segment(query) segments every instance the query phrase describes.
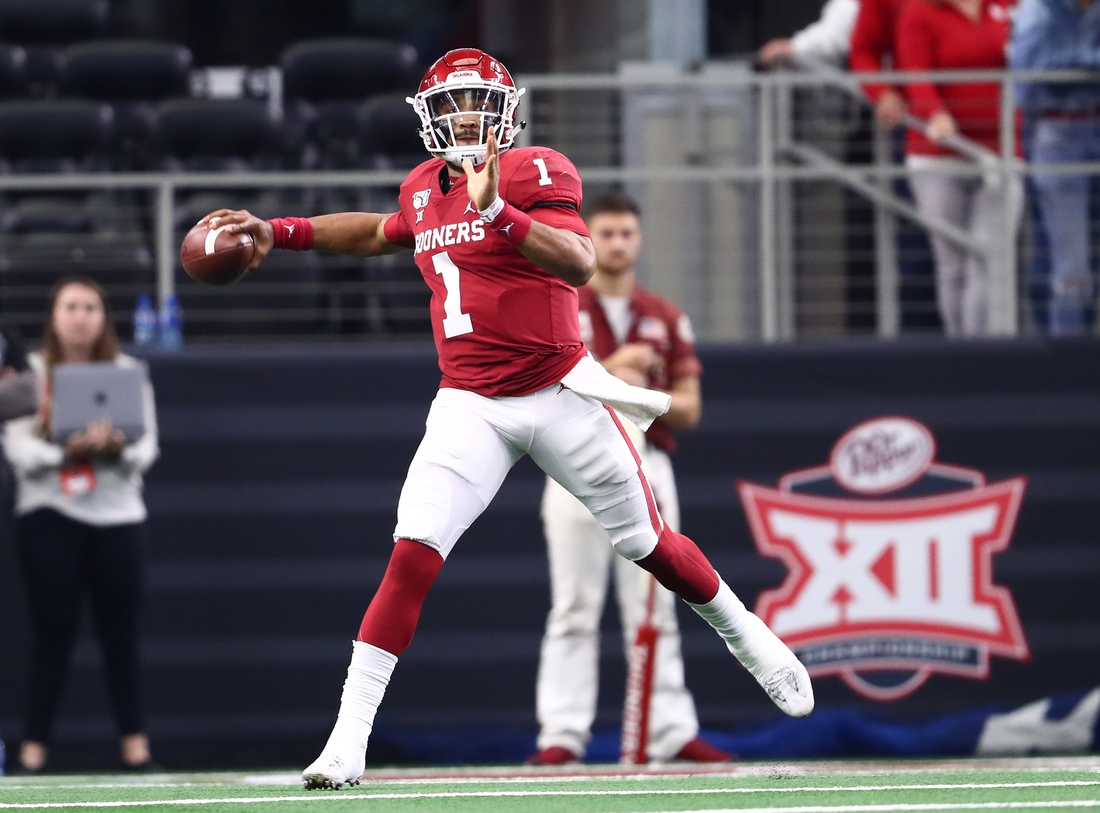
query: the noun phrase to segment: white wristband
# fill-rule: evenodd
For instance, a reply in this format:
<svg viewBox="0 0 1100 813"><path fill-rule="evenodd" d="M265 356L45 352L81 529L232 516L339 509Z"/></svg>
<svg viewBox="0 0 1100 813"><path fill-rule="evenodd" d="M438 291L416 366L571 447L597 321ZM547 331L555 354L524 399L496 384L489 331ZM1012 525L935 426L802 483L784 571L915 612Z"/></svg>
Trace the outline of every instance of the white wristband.
<svg viewBox="0 0 1100 813"><path fill-rule="evenodd" d="M479 210L479 214L484 223L491 223L504 210L505 202L499 195L489 206L482 210Z"/></svg>

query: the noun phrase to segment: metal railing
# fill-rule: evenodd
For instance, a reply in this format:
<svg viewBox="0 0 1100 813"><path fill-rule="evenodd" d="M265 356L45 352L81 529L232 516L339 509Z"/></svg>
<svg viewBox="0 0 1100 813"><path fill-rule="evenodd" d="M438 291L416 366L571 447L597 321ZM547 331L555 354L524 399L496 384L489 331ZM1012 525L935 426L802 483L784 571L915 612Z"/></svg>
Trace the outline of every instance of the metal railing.
<svg viewBox="0 0 1100 813"><path fill-rule="evenodd" d="M1012 179L1039 174L1100 175L1100 161L1036 165L1016 159L1016 117L1012 89L1017 82L1093 82L1093 74L1083 71L1006 72L988 71L852 74L818 65L811 71L750 72L745 66L717 64L691 74L656 65L625 66L619 74L524 76L519 81L529 91L520 113L531 122L522 140L559 149L578 164L589 197L602 189L624 186L642 199L648 243L641 269L643 281L681 303L704 339L772 341L873 331L886 338L897 334L905 312L900 303L895 218L904 219L978 254L989 251L957 225L926 215L891 188L910 171L895 160L888 134L868 129L874 159L853 163L823 133L843 118L866 121L865 103L855 101L862 83L989 82L1001 85L1000 154L958 137L949 144L971 160L950 170L960 176ZM181 197L211 190L343 192L388 201L406 173L397 171L28 174L0 176L0 195L86 191L143 192L149 209L144 237L152 244L156 267L147 284L161 302L176 292L195 292L178 267ZM1008 270L991 288L991 332L1011 336L1029 326L1022 306L1015 230L1004 235L1001 261ZM220 332L217 326L262 320L264 306L233 306L233 301L263 292L261 274L216 295L221 306L204 334L213 339L240 333ZM305 325L296 335L329 335L323 275L318 306L280 311L275 321ZM852 289L847 265L868 259L850 247L828 260L852 234L873 244L873 278ZM856 226L837 215L836 206L846 205L843 188L870 207L874 227ZM407 290L391 282L389 289L355 277L343 287L369 296L372 290ZM295 214L318 214L325 206L313 202ZM426 308L409 310L424 316L418 332L428 333ZM819 105L805 105L798 94L817 94ZM256 333L252 338L280 338L278 329ZM345 337L366 332L359 327L334 333ZM21 317L28 325L41 316L28 310ZM919 129L924 123L909 117L906 126ZM805 208L820 197L819 211ZM815 240L834 249L814 249Z"/></svg>

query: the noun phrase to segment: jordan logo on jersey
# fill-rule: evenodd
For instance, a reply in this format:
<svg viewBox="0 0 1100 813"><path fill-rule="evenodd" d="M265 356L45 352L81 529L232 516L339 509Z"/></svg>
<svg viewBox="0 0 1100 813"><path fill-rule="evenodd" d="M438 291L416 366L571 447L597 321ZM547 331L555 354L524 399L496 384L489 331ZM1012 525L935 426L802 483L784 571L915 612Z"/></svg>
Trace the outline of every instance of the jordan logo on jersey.
<svg viewBox="0 0 1100 813"><path fill-rule="evenodd" d="M828 465L793 472L780 479L777 490L741 481L737 486L757 548L763 555L782 560L790 572L780 587L762 592L754 611L793 648L812 675L838 674L851 689L874 700L896 700L917 690L934 673L987 680L990 654L1025 661L1031 656L1010 592L993 582L992 557L1008 547L1027 482L1023 476L987 485L980 471L934 462L935 440L926 426L907 418L888 416L857 425L837 442Z"/></svg>

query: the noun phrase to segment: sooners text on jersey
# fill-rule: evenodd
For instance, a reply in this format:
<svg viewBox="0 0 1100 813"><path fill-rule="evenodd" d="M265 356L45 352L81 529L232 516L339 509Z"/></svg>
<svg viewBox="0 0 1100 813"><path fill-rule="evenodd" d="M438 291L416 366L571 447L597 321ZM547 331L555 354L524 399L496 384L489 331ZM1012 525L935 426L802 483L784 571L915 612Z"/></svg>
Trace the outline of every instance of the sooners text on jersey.
<svg viewBox="0 0 1100 813"><path fill-rule="evenodd" d="M935 462L935 441L929 429L909 418L890 416L859 424L837 441L830 464L791 473L780 479L778 490L744 482L738 488L756 545L763 555L780 559L790 569L786 581L760 595L755 611L796 653L812 675L838 674L854 691L876 700L896 700L917 690L933 673L987 680L991 655L1027 661L1029 650L1010 590L993 582L992 556L1008 548L1026 485L1023 476L987 485L981 471Z"/></svg>
<svg viewBox="0 0 1100 813"><path fill-rule="evenodd" d="M439 184L444 161L432 158L412 171L400 188L398 216L404 219L408 231L387 228L387 235L398 235L397 242L414 250L415 261L432 292L430 307L433 333L443 374L442 386L463 389L490 396L527 394L559 381L586 352L579 336L576 288L535 266L482 221L468 195L465 175L455 177L446 195ZM541 205L567 204L579 210L582 198L580 177L571 162L553 149L512 148L500 154L500 196L525 212ZM578 215L574 213L575 230L588 236Z"/></svg>

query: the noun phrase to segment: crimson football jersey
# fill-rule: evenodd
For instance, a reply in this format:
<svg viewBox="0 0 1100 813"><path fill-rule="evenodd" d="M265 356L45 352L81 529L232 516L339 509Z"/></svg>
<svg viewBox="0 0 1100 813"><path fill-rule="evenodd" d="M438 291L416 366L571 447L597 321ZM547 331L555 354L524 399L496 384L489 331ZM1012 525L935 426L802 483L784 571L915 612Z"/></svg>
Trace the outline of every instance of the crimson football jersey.
<svg viewBox="0 0 1100 813"><path fill-rule="evenodd" d="M625 342L649 344L656 352L657 364L647 375L646 387L669 392L680 379L701 376L702 366L694 351L694 337L688 317L672 302L635 284L630 299L631 324ZM582 338L597 360L603 360L612 355L619 345L598 295L589 285L579 289L579 312ZM645 434L649 442L667 452L674 452L676 445L672 430L658 417Z"/></svg>
<svg viewBox="0 0 1100 813"><path fill-rule="evenodd" d="M432 292L430 307L433 333L443 376L441 386L473 391L486 396L515 396L530 393L561 380L587 352L580 338L577 311L577 289L535 265L483 223L468 195L466 175L451 179L451 187L445 194L440 184L445 162L433 158L414 169L399 189L399 212L384 226L387 240L414 250L416 263ZM568 159L548 147L512 148L500 154L500 197L541 220L589 236L578 213L582 199L580 175Z"/></svg>

